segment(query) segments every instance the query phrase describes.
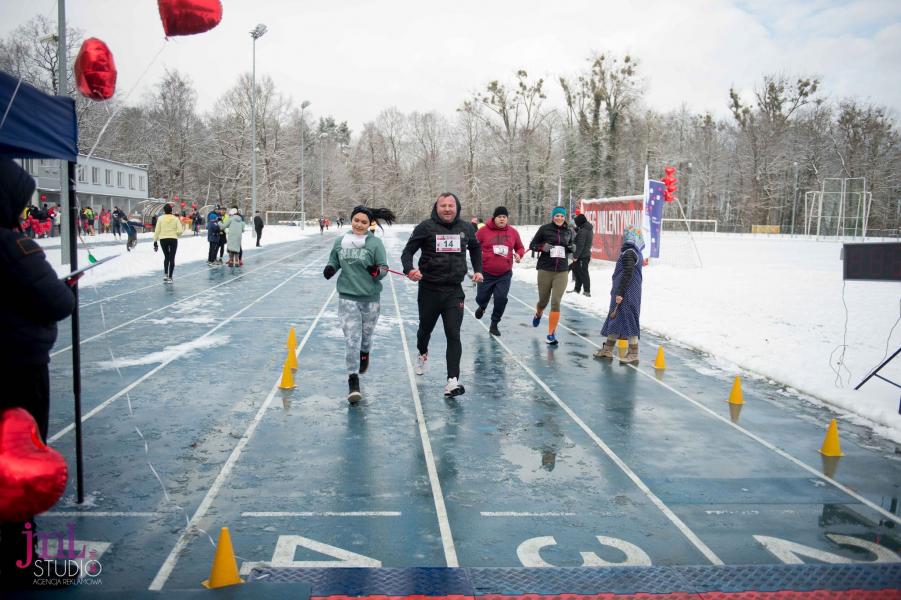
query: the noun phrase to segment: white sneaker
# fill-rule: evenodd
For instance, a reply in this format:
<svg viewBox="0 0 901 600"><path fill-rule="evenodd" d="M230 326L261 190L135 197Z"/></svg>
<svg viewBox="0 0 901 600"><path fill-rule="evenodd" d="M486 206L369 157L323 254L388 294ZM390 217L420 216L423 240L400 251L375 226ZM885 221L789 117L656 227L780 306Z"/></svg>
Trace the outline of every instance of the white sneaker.
<svg viewBox="0 0 901 600"><path fill-rule="evenodd" d="M452 397L462 395L465 391L464 387L459 383L457 378L452 377L447 379L447 383L444 393L445 397Z"/></svg>
<svg viewBox="0 0 901 600"><path fill-rule="evenodd" d="M427 368L428 354L418 355L417 364L415 370L417 375L423 375Z"/></svg>

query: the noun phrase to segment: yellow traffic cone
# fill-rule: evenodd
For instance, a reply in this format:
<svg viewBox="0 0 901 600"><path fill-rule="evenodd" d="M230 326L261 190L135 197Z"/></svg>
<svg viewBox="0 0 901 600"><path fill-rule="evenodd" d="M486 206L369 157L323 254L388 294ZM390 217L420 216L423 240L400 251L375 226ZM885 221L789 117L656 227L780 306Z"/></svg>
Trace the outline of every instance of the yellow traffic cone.
<svg viewBox="0 0 901 600"><path fill-rule="evenodd" d="M820 452L823 456L834 457L839 457L844 455L841 451L839 438L836 420L831 418Z"/></svg>
<svg viewBox="0 0 901 600"><path fill-rule="evenodd" d="M664 350L662 346L659 346L655 360L653 364L655 369L665 369L666 367L665 363Z"/></svg>
<svg viewBox="0 0 901 600"><path fill-rule="evenodd" d="M297 346L297 342L296 337L295 328L292 326L289 331L288 339L286 345L289 350L295 350Z"/></svg>
<svg viewBox="0 0 901 600"><path fill-rule="evenodd" d="M293 370L298 370L298 364L297 357L295 353L295 349L289 347L287 354L286 361L285 361L289 368Z"/></svg>
<svg viewBox="0 0 901 600"><path fill-rule="evenodd" d="M205 588L214 589L244 583L240 577L228 528L222 527L217 545L209 578L201 583Z"/></svg>
<svg viewBox="0 0 901 600"><path fill-rule="evenodd" d="M279 385L279 389L292 389L296 388L292 371L287 359L283 367L283 371Z"/></svg>
<svg viewBox="0 0 901 600"><path fill-rule="evenodd" d="M742 391L741 384L740 376L736 376L729 396L728 403L738 405L744 404L743 395Z"/></svg>

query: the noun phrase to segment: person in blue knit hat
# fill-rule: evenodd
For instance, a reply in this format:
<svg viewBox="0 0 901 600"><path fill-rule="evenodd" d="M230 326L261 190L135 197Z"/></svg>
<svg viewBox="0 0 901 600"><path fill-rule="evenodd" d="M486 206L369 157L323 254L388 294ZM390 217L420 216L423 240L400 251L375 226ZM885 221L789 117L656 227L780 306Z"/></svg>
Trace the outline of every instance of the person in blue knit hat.
<svg viewBox="0 0 901 600"><path fill-rule="evenodd" d="M568 284L570 260L574 252L575 234L567 222L565 209L559 206L553 208L551 212L552 221L540 227L529 245L530 250L539 253L537 264L539 297L532 323L533 327L538 327L549 300L551 305L547 339L547 345L557 346L556 330L560 317L560 302Z"/></svg>

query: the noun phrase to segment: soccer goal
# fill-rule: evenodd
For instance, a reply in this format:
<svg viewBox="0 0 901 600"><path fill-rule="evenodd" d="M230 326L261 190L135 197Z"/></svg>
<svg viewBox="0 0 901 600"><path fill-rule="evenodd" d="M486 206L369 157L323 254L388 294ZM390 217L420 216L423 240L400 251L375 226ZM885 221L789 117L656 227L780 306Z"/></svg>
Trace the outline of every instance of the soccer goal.
<svg viewBox="0 0 901 600"><path fill-rule="evenodd" d="M305 212L293 211L265 211L265 225L290 225L299 226L303 228L305 223Z"/></svg>

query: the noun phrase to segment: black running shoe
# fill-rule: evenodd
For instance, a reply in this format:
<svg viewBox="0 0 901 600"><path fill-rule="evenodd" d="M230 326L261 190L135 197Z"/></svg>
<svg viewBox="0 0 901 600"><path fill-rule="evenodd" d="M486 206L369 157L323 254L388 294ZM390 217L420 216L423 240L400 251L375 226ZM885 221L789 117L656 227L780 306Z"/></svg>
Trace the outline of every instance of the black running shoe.
<svg viewBox="0 0 901 600"><path fill-rule="evenodd" d="M360 391L359 380L358 374L351 374L348 379L349 393L347 399L350 404L356 404L362 399L362 395Z"/></svg>
<svg viewBox="0 0 901 600"><path fill-rule="evenodd" d="M488 332L492 335L496 336L500 336L501 334L497 326L497 323L492 323Z"/></svg>
<svg viewBox="0 0 901 600"><path fill-rule="evenodd" d="M475 312L475 316L477 319L481 319L485 313L485 309L480 306Z"/></svg>
<svg viewBox="0 0 901 600"><path fill-rule="evenodd" d="M360 359L359 374L364 374L368 370L369 364L369 353L360 351Z"/></svg>

